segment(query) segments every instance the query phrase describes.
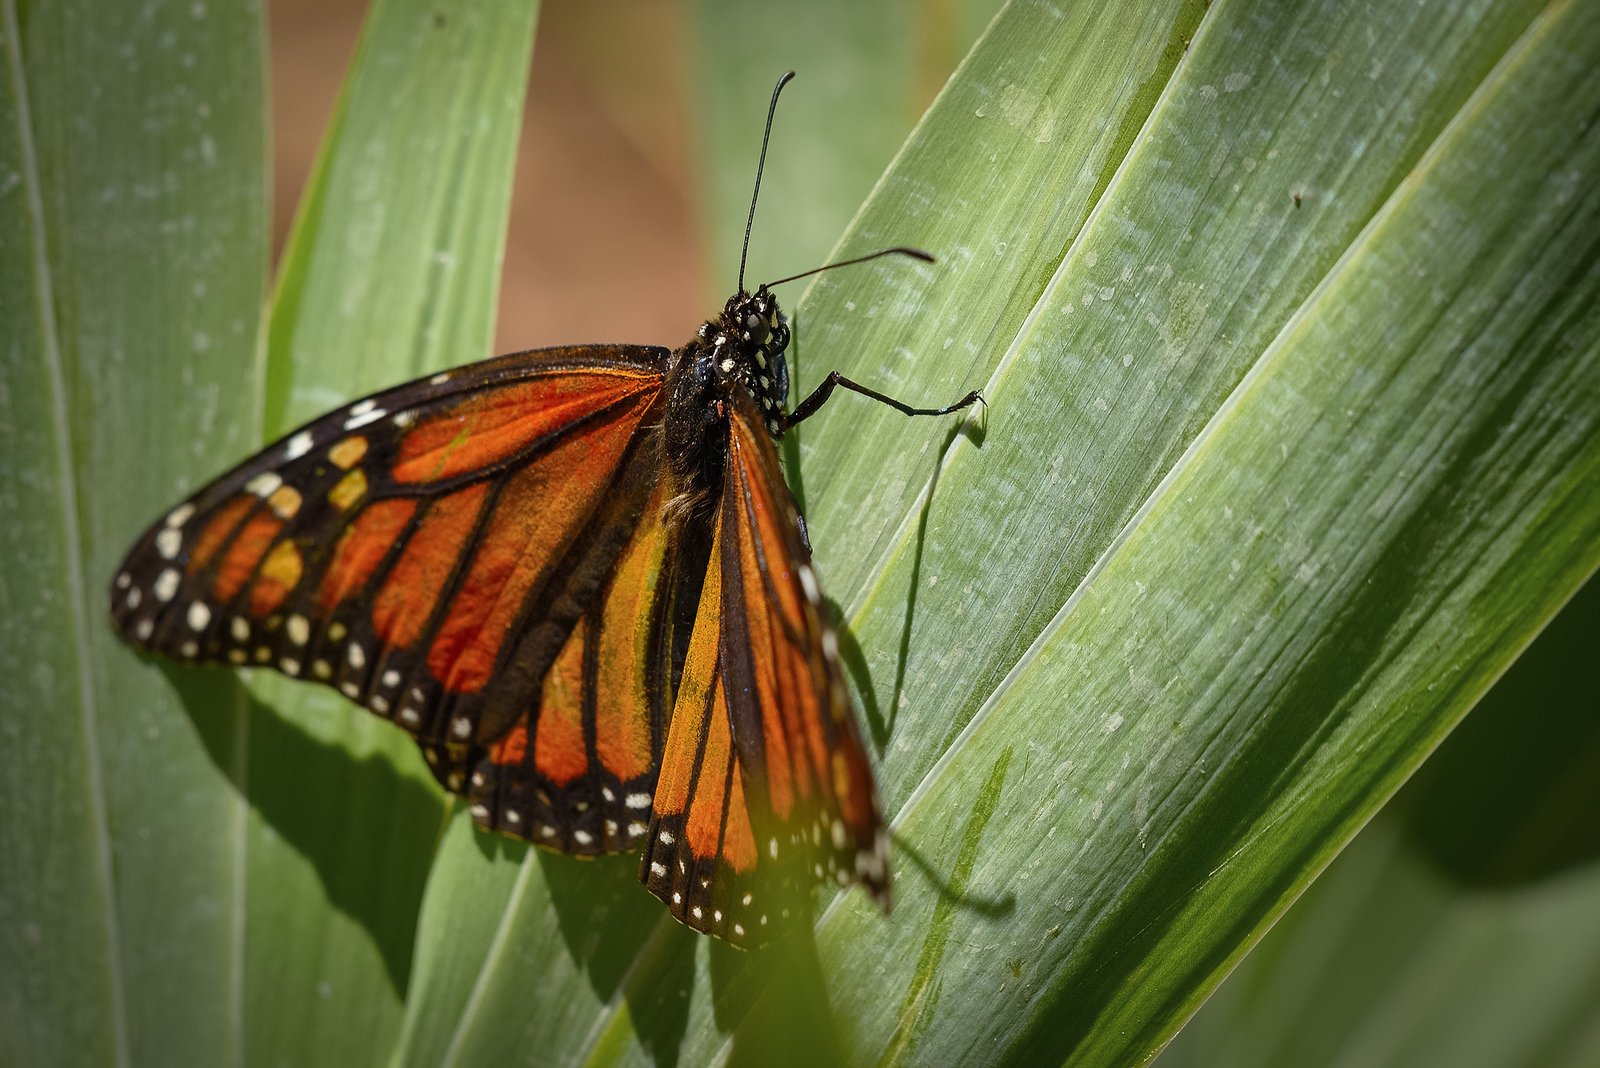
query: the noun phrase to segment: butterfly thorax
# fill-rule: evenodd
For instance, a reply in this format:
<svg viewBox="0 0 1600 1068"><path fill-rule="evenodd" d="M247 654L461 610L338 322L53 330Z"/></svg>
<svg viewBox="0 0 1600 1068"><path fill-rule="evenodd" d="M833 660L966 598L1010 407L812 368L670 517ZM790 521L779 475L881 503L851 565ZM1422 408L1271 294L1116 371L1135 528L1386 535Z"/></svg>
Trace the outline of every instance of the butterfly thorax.
<svg viewBox="0 0 1600 1068"><path fill-rule="evenodd" d="M777 439L784 430L789 377L784 353L790 337L786 319L772 294L762 286L753 294L742 291L729 298L719 317L705 322L689 342L674 353L666 384L665 440L667 460L683 493L692 497L714 492L720 486L727 439L728 403L734 390L746 391L756 403L769 432Z"/></svg>

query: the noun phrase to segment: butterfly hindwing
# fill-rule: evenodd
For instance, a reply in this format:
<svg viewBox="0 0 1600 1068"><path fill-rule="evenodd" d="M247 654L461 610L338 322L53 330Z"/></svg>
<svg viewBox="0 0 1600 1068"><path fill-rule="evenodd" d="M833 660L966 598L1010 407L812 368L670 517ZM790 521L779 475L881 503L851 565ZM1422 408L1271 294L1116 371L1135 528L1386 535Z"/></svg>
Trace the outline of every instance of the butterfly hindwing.
<svg viewBox="0 0 1600 1068"><path fill-rule="evenodd" d="M734 389L728 420L727 460L709 563L666 745L650 830L641 864L641 879L685 924L739 943L756 943L768 937L797 900L797 888L823 877L860 882L881 899L887 899L886 844L865 752L859 736L792 496L782 478L776 451L750 396Z"/></svg>
<svg viewBox="0 0 1600 1068"><path fill-rule="evenodd" d="M473 817L485 827L525 837L540 845L576 854L616 853L635 847L647 828L671 701L683 548L665 513L665 484L656 483L597 595L567 634L537 693L536 700L500 739L477 755L467 793Z"/></svg>
<svg viewBox="0 0 1600 1068"><path fill-rule="evenodd" d="M183 659L264 666L332 686L417 736L441 780L454 790L476 759L532 709L549 669L621 556L649 500L657 464L659 399L668 350L640 346L586 346L515 354L384 391L304 426L196 493L140 537L112 585L113 621L134 644Z"/></svg>

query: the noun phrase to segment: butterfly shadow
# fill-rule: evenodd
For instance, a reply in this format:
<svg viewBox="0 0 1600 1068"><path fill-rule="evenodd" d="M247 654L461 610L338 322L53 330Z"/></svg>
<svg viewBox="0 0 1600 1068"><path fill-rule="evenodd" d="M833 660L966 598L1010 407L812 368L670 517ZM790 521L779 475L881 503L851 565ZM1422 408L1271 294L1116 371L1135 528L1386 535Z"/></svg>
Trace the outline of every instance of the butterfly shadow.
<svg viewBox="0 0 1600 1068"><path fill-rule="evenodd" d="M699 937L676 923L663 922L660 906L639 883L637 854L584 858L555 853L512 838L478 831L473 841L488 860L537 864L562 943L571 961L590 986L600 1004L612 1004L619 993L628 1004L628 1018L638 1038L656 1064L675 1065L688 1024L690 996L694 983L694 945ZM535 902L535 908L545 909L545 901Z"/></svg>
<svg viewBox="0 0 1600 1068"><path fill-rule="evenodd" d="M981 446L985 433L985 420L964 419L950 429L937 452L927 491L920 507L913 546L905 606L896 656L894 679L886 711L877 701L877 692L863 647L845 624L842 606L830 598L826 602L838 636L841 660L861 700L868 730L879 753L887 747L904 698L906 677L919 592L927 532L944 456L959 437L965 437Z"/></svg>
<svg viewBox="0 0 1600 1068"><path fill-rule="evenodd" d="M408 987L417 921L445 804L432 785L405 773L381 752L359 757L339 744L317 738L250 691L230 670L185 667L155 660L191 720L209 758L240 793L261 822L246 829L244 847L254 856L270 859L274 852L287 848L310 864L330 905L354 921L373 943L395 992L403 997ZM276 904L265 892L258 899L247 882L243 897L248 925L252 901L260 901L257 922Z"/></svg>
<svg viewBox="0 0 1600 1068"><path fill-rule="evenodd" d="M728 1065L803 1066L845 1063L839 1025L828 996L826 980L811 925L802 923L794 933L748 953L715 941L708 947L713 1013L718 1031L731 1039Z"/></svg>
<svg viewBox="0 0 1600 1068"><path fill-rule="evenodd" d="M592 858L578 858L533 848L565 946L602 1002L609 1002L621 987L626 973L661 919L658 902L643 888L637 877L639 861L636 853ZM499 836L479 835L481 844Z"/></svg>
<svg viewBox="0 0 1600 1068"><path fill-rule="evenodd" d="M987 896L958 885L956 879L942 874L899 834L890 831L895 855L904 858L934 889L940 901L957 910L969 912L991 919L1002 919L1014 912L1016 906L1015 895L1009 892L999 896Z"/></svg>

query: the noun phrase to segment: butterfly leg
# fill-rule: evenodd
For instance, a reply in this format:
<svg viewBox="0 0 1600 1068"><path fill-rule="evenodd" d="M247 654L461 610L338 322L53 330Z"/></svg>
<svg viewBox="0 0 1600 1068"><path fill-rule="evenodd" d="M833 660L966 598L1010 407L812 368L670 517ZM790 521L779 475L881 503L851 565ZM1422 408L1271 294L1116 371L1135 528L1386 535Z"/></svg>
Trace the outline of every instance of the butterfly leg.
<svg viewBox="0 0 1600 1068"><path fill-rule="evenodd" d="M816 412L829 398L836 387L841 387L884 403L908 416L936 416L949 414L983 401L979 391L974 390L955 403L939 408L914 408L896 399L846 378L837 371L831 371L818 387L787 415L782 425L785 430L796 425Z"/></svg>

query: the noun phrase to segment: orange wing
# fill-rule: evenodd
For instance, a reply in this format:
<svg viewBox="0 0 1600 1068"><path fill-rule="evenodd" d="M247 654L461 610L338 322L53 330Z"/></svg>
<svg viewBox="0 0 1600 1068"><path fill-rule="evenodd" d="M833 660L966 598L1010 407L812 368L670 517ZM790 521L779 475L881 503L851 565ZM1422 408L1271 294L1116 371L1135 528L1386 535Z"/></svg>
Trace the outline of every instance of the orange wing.
<svg viewBox="0 0 1600 1068"><path fill-rule="evenodd" d="M887 841L875 799L871 771L855 722L792 496L782 478L775 449L752 399L735 389L729 420L728 458L711 553L668 735L639 876L688 926L743 944L760 943L802 901L801 888L823 877L859 882L888 906Z"/></svg>
<svg viewBox="0 0 1600 1068"><path fill-rule="evenodd" d="M670 596L658 595L649 572L667 551L653 492L659 479L661 386L669 351L660 348L586 346L515 354L384 391L306 425L201 490L141 536L112 584L111 609L116 626L137 646L189 660L258 665L329 685L414 734L447 789L472 793L478 821L527 837L559 824L542 844L585 852L621 848L626 841L583 812L642 821L661 748L660 719L670 678ZM519 748L530 754L513 790L497 772Z"/></svg>

